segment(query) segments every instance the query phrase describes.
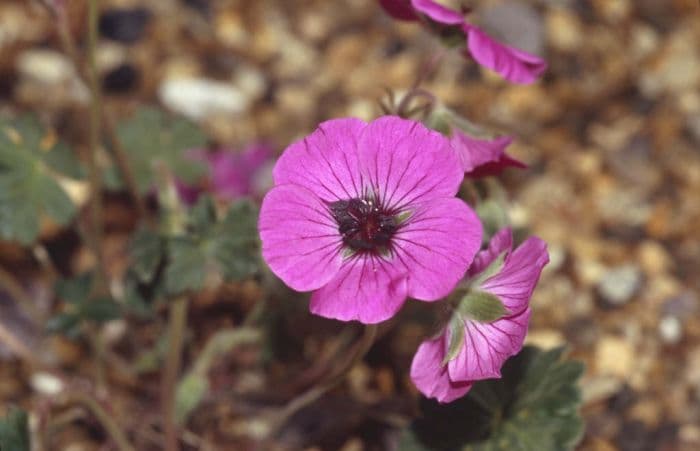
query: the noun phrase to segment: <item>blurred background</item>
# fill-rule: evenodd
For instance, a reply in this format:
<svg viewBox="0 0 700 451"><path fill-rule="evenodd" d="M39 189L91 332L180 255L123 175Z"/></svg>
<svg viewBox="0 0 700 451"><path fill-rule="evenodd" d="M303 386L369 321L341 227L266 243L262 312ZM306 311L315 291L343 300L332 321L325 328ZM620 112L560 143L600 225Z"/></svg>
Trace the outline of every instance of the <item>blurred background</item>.
<svg viewBox="0 0 700 451"><path fill-rule="evenodd" d="M551 67L541 82L528 86L510 85L457 54L449 54L426 87L445 104L474 122L517 137L510 152L530 165L526 171L508 170L503 178L509 196L511 221L548 241L552 258L532 299L533 315L528 341L545 348L568 344L571 356L588 364L582 384L586 430L580 449L601 451L700 450L700 6L697 0L473 0L480 24L512 43L546 57ZM158 104L199 124L211 141L236 148L265 141L278 155L290 141L311 132L320 121L339 116L376 117L384 89L408 89L425 60L437 51L439 43L416 24L395 22L372 0L102 0L97 58L106 107L117 118L129 117L139 104ZM67 141L79 142L86 132L85 112L90 93L61 49L54 19L37 0L0 0L0 115L33 111ZM369 387L383 400L411 390L406 370L420 333L404 329L383 339L385 349L399 349L390 365L382 365L381 349L350 376L349 397ZM191 315L195 337L238 316L259 295L254 281L195 301ZM124 248L136 221L127 197L111 194L106 201L105 255L114 277L129 267ZM230 403L220 398L192 427L217 450L255 433ZM37 391L30 369L0 341L0 410L11 403L36 408ZM10 242L0 243L0 262L45 309L53 296L29 252ZM77 273L93 263L71 233L50 224L42 228L41 239L66 273ZM61 433L56 449L101 450L101 435L87 422L78 422ZM46 346L64 369L79 372L87 355L86 345L56 336ZM12 291L4 283L0 295L0 320L31 347L38 342L16 311ZM377 448L350 418L335 426L334 447L348 451ZM64 1L78 47L84 44L86 4L83 0ZM323 320L309 318L301 306L301 333L328 328ZM142 323L137 330L117 330L152 344L154 329ZM265 387L270 381L253 372L235 386ZM294 363L299 371L310 366L319 343L305 345L307 360ZM144 395L133 414L148 413L150 398ZM219 368L219 387L232 383L225 368ZM245 367L253 357L243 352L232 366ZM114 404L117 412L130 412L132 400ZM116 382L116 392L134 393L139 391Z"/></svg>

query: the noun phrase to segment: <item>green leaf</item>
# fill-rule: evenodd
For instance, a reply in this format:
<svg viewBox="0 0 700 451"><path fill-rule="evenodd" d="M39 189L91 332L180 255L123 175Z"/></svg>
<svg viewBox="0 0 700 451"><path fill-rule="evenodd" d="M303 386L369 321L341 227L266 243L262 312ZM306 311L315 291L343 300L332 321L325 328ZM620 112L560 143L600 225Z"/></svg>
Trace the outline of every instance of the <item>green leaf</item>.
<svg viewBox="0 0 700 451"><path fill-rule="evenodd" d="M508 312L498 297L490 293L483 291L469 290L465 296L461 300L458 306L458 312L476 321L487 323L495 321L505 316Z"/></svg>
<svg viewBox="0 0 700 451"><path fill-rule="evenodd" d="M59 279L54 286L54 290L57 296L65 302L73 304L81 304L87 301L92 287L93 279L93 275L90 271L70 279Z"/></svg>
<svg viewBox="0 0 700 451"><path fill-rule="evenodd" d="M171 294L175 294L190 290L197 291L203 288L206 276L208 263L208 257L204 248L195 240L191 238L176 238L171 240L169 245L170 253L170 262L166 268L165 273L165 279L166 291Z"/></svg>
<svg viewBox="0 0 700 451"><path fill-rule="evenodd" d="M74 338L78 336L80 332L80 317L75 313L60 313L48 319L46 325L46 329L49 333L53 333L65 335L69 337Z"/></svg>
<svg viewBox="0 0 700 451"><path fill-rule="evenodd" d="M17 241L25 245L33 242L39 234L42 215L46 215L61 225L68 223L76 214L76 208L68 195L57 181L59 177L81 178L83 174L82 167L69 148L64 144L50 137L46 138L44 131L36 119L30 116L26 116L10 121L0 119L0 238Z"/></svg>
<svg viewBox="0 0 700 451"><path fill-rule="evenodd" d="M127 153L140 192L145 193L151 189L154 181L153 166L154 161L160 161L166 164L177 178L189 183L193 182L204 173L204 165L184 157L184 151L191 148L202 147L206 142L206 137L195 124L180 118L173 118L154 108L142 108L127 121L118 125L117 132ZM120 188L124 185L114 169L107 173L105 180L109 187L116 189Z"/></svg>
<svg viewBox="0 0 700 451"><path fill-rule="evenodd" d="M179 424L183 424L190 414L199 404L209 390L209 382L206 375L201 375L197 373L192 373L187 375L181 380L176 389L175 414L176 420Z"/></svg>
<svg viewBox="0 0 700 451"><path fill-rule="evenodd" d="M583 430L583 423L579 413L581 398L577 383L583 372L583 365L578 362L561 360L562 350L542 351L533 347L526 347L516 356L508 360L502 370L503 378L477 382L466 396L450 404L443 404L423 399L421 403L422 417L418 419L402 434L399 449L407 451L456 451L460 450L483 451L491 450L560 451L572 450L581 438Z"/></svg>
<svg viewBox="0 0 700 451"><path fill-rule="evenodd" d="M165 269L165 285L167 293L174 294L189 290L201 290L208 280L242 280L257 271L259 246L257 235L257 212L249 201L240 201L232 204L224 218L220 220L216 219L212 204L203 199L191 212L190 221L190 235L172 238L168 241L169 261Z"/></svg>
<svg viewBox="0 0 700 451"><path fill-rule="evenodd" d="M121 309L119 305L110 298L96 298L90 300L82 305L80 309L80 315L83 319L101 323L116 319L120 317Z"/></svg>
<svg viewBox="0 0 700 451"><path fill-rule="evenodd" d="M25 411L13 408L7 414L4 418L0 418L0 451L30 451L30 441L28 423L28 417Z"/></svg>
<svg viewBox="0 0 700 451"><path fill-rule="evenodd" d="M159 266L163 258L165 250L165 245L163 240L160 235L144 227L134 234L130 247L132 259L132 269L140 282L147 283L152 281Z"/></svg>

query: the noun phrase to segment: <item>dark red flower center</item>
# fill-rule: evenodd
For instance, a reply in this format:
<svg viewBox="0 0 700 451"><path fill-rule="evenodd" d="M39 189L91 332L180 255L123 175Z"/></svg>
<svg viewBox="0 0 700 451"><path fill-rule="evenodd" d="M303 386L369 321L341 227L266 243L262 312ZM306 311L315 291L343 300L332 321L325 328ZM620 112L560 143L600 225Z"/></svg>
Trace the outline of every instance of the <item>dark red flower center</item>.
<svg viewBox="0 0 700 451"><path fill-rule="evenodd" d="M338 229L343 239L343 243L353 251L381 253L389 249L392 238L400 226L396 214L398 212L387 211L376 197L363 198L357 198L336 201L329 204L330 211L338 225Z"/></svg>

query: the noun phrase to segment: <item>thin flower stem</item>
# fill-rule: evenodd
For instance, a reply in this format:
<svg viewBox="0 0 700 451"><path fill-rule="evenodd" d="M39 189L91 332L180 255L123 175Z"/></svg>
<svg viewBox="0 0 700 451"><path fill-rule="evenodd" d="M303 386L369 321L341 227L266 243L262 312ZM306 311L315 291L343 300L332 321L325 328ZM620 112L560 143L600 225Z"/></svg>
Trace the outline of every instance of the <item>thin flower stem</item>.
<svg viewBox="0 0 700 451"><path fill-rule="evenodd" d="M114 420L99 403L96 399L85 393L81 392L72 391L63 398L67 404L78 404L83 406L90 411L104 428L107 433L111 437L119 451L137 451L130 443L124 433Z"/></svg>
<svg viewBox="0 0 700 451"><path fill-rule="evenodd" d="M21 285L11 273L0 266L0 288L6 292L14 300L16 304L26 317L32 321L35 326L43 326L44 316L34 303L33 299L29 296Z"/></svg>
<svg viewBox="0 0 700 451"><path fill-rule="evenodd" d="M181 365L183 345L187 322L188 299L183 296L172 300L168 325L168 350L166 358L165 367L162 377L162 395L161 400L165 438L165 451L178 451L178 430L176 420L175 404L176 386Z"/></svg>
<svg viewBox="0 0 700 451"><path fill-rule="evenodd" d="M135 206L139 217L149 219L146 205L139 191L133 170L131 168L127 154L121 141L117 135L113 117L106 108L101 108L100 115L102 123L102 131L105 135L115 162ZM65 11L56 11L46 2L42 2L56 19L61 46L64 52L74 64L79 76L86 84L91 85L90 69L86 68L77 51L75 41L71 33L67 15Z"/></svg>
<svg viewBox="0 0 700 451"><path fill-rule="evenodd" d="M38 367L40 365L34 352L30 349L12 332L6 328L4 324L0 321L0 341L8 347L13 353L33 366Z"/></svg>
<svg viewBox="0 0 700 451"><path fill-rule="evenodd" d="M281 428L295 413L319 399L326 393L337 386L344 380L351 369L364 357L371 347L376 337L378 325L367 325L363 335L356 347L355 354L343 364L339 370L326 381L319 385L313 387L292 400L283 408L277 413L274 419L272 428L274 433L278 433Z"/></svg>
<svg viewBox="0 0 700 451"><path fill-rule="evenodd" d="M98 36L98 24L99 0L89 0L88 5L88 80L91 93L89 123L89 181L92 198L90 204L90 220L88 240L97 262L97 273L95 291L102 293L106 292L108 287L108 278L102 246L103 231L102 216L103 212L102 197L102 183L100 170L98 162L98 156L100 144L101 110L101 94L99 89L96 56L96 51Z"/></svg>

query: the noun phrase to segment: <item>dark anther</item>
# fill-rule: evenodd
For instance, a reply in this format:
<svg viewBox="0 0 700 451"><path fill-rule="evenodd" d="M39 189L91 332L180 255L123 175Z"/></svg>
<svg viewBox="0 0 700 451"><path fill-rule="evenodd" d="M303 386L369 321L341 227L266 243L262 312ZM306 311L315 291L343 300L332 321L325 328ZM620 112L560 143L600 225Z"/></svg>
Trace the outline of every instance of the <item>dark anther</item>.
<svg viewBox="0 0 700 451"><path fill-rule="evenodd" d="M338 224L338 229L343 238L343 243L354 251L377 252L383 252L391 245L391 239L399 228L395 212L386 211L376 197L366 199L354 198L349 200L341 200L328 204L331 214Z"/></svg>

